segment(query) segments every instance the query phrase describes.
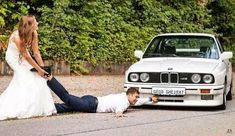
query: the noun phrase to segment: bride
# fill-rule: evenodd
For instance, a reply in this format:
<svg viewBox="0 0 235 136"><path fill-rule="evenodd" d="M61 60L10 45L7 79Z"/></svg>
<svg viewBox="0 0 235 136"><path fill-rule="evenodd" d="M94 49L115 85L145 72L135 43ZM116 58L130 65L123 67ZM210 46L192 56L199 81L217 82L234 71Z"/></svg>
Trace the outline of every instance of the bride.
<svg viewBox="0 0 235 136"><path fill-rule="evenodd" d="M47 85L44 76L47 72L43 70L40 66L44 65L38 48L38 44L37 25L38 24L34 16L24 16L20 19L18 30L14 31L10 37L9 40L8 46L5 57L7 62L14 72L13 77L9 85L6 89L0 96L0 120L3 120L13 118L26 118L38 116L47 116L57 112L56 111L50 90ZM33 60L29 52L30 49L33 53L37 62L37 63ZM34 68L39 72L31 72L30 69Z"/></svg>

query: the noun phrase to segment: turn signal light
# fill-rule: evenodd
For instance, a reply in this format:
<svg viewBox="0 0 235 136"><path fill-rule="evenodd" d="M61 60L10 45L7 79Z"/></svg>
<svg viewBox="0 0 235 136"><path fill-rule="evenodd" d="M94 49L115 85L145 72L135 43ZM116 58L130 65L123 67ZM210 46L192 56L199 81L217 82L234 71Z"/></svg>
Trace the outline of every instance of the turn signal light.
<svg viewBox="0 0 235 136"><path fill-rule="evenodd" d="M207 93L208 95L210 93L210 89L200 89L200 92L203 94Z"/></svg>

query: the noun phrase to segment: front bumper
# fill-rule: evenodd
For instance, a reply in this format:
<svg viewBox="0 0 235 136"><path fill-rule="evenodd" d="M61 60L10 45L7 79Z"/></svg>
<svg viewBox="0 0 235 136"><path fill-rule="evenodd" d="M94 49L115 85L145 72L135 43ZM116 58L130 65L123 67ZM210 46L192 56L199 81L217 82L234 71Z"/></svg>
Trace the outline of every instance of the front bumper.
<svg viewBox="0 0 235 136"><path fill-rule="evenodd" d="M165 96L167 95L161 96L160 94L159 99L160 100L156 103L152 103L150 102L145 104L148 105L152 105L171 106L188 106L207 107L213 107L218 106L223 104L223 99L224 85L167 85L161 85L162 88L163 87L184 87L185 89L185 95L181 96ZM124 84L124 90L127 91L130 87L134 87L139 88L141 98L146 98L152 96L152 89L155 85L154 84L150 85L138 84L133 84L128 83ZM201 89L208 89L211 91L208 93L203 93L202 94ZM204 99L208 97L209 99ZM156 85L158 86L160 86L160 85Z"/></svg>

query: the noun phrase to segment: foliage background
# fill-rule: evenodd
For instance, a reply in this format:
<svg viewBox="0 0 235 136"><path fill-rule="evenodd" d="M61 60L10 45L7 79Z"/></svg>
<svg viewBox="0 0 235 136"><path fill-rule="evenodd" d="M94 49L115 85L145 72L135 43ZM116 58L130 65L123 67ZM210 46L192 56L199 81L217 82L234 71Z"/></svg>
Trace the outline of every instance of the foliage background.
<svg viewBox="0 0 235 136"><path fill-rule="evenodd" d="M181 0L179 1L171 0L85 0L3 0L0 3L0 60L4 60L7 39L12 31L17 28L17 23L22 15L31 14L35 15L39 23L39 39L40 49L43 59L48 59L57 61L62 60L69 62L72 71L85 73L88 70L80 65L82 61L87 61L95 65L103 64L108 65L115 63L116 64L136 61L133 54L135 50L143 50L154 35L169 32L204 32L218 35L221 39L222 43L227 50L232 50L235 54L235 0ZM235 58L231 59L235 64Z"/></svg>

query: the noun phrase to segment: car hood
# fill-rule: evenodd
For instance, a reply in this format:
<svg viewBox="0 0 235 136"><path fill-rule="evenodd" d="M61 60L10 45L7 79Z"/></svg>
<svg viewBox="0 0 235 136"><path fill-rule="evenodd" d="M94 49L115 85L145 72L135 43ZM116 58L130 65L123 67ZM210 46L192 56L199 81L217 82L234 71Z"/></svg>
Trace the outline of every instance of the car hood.
<svg viewBox="0 0 235 136"><path fill-rule="evenodd" d="M146 58L148 59L143 59L138 62L134 64L129 68L129 72L158 72L169 71L180 72L199 73L211 73L216 67L219 64L219 60L210 59L192 58Z"/></svg>

